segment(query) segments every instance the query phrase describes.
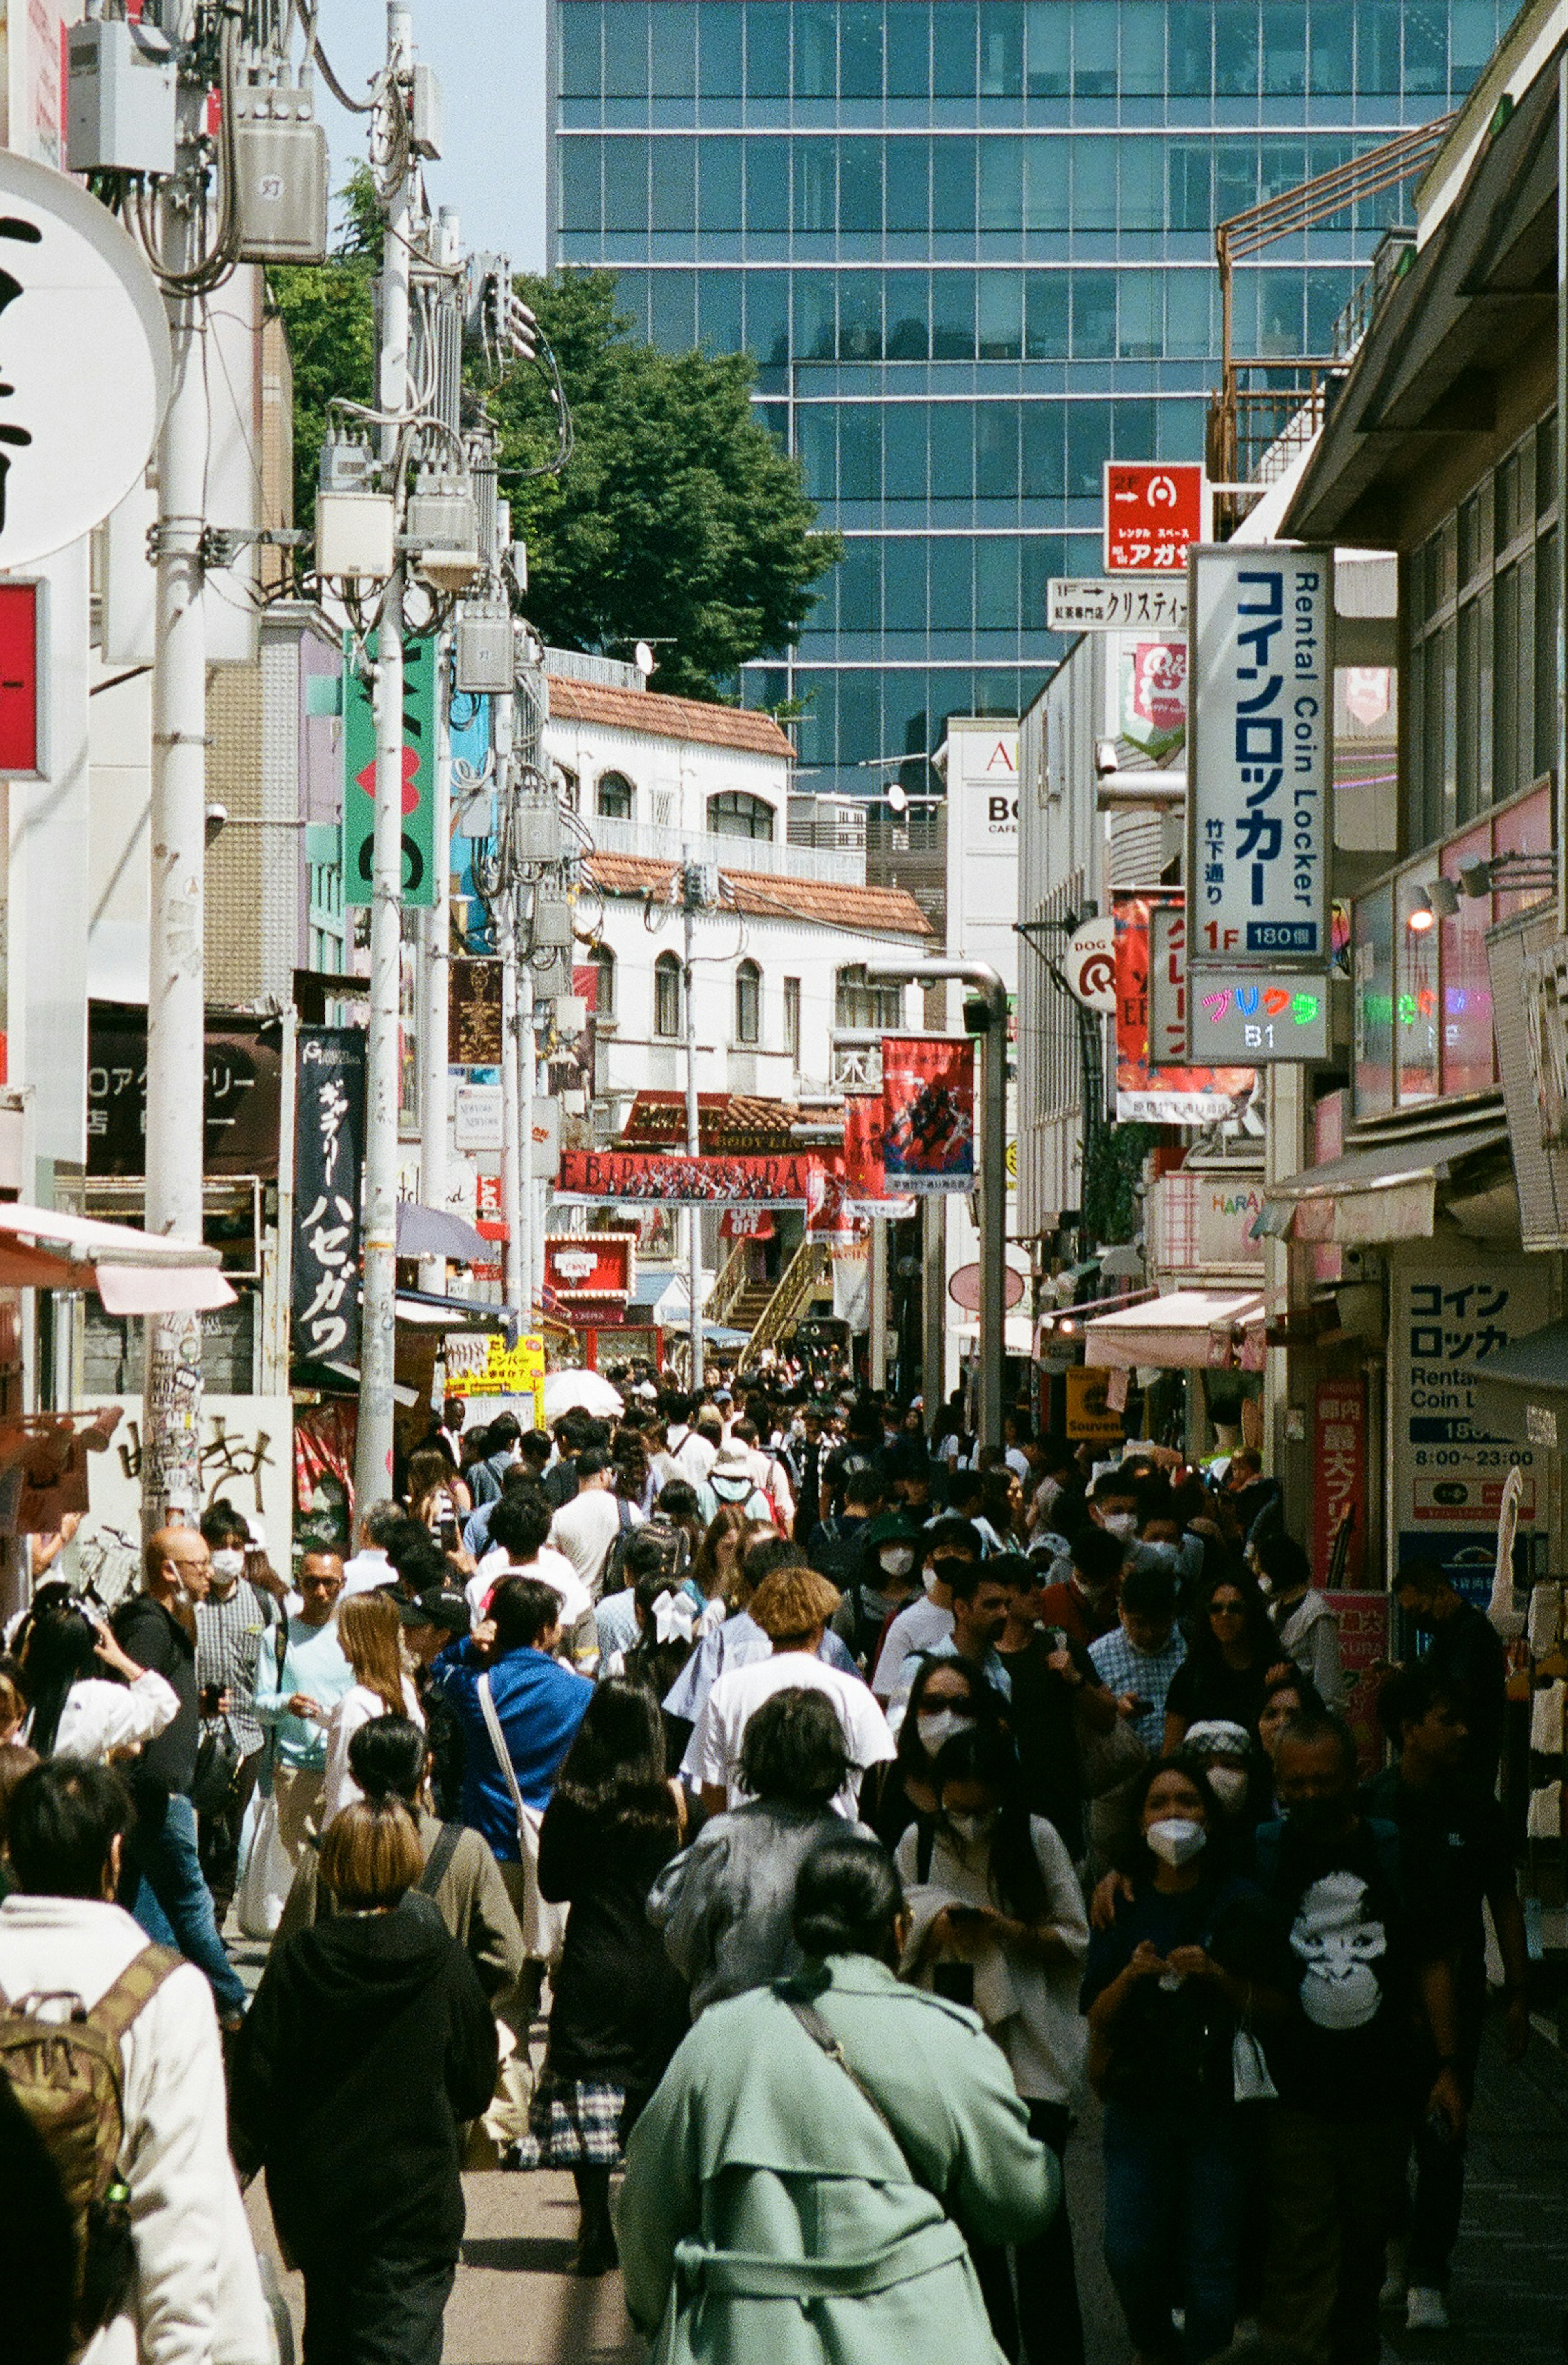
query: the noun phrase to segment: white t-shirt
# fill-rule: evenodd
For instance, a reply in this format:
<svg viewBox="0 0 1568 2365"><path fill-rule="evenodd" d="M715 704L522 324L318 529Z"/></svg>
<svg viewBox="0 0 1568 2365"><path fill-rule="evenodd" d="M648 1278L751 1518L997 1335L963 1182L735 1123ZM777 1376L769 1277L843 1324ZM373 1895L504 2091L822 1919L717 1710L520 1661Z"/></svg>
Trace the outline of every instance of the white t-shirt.
<svg viewBox="0 0 1568 2365"><path fill-rule="evenodd" d="M554 1514L548 1541L565 1556L593 1600L599 1597L608 1554L623 1524L622 1510L628 1512L630 1525L642 1524L643 1515L634 1505L622 1505L611 1489L589 1485Z"/></svg>
<svg viewBox="0 0 1568 2365"><path fill-rule="evenodd" d="M562 1624L569 1630L593 1608L592 1600L568 1559L547 1545L542 1546L532 1561L525 1564L514 1564L506 1548L498 1546L482 1558L474 1575L464 1587L475 1624L479 1622L486 1600L502 1576L513 1575L538 1580L549 1586L562 1599Z"/></svg>
<svg viewBox="0 0 1568 2365"><path fill-rule="evenodd" d="M723 1784L730 1808L742 1803L745 1796L738 1779L741 1745L747 1724L757 1709L775 1693L794 1687L822 1690L834 1700L845 1735L853 1775L833 1803L845 1819L854 1821L860 1774L874 1765L892 1760L897 1751L883 1713L862 1681L804 1653L792 1650L731 1669L717 1679L708 1696L683 1765L698 1787Z"/></svg>
<svg viewBox="0 0 1568 2365"><path fill-rule="evenodd" d="M886 1702L898 1688L908 1659L928 1651L950 1636L954 1623L951 1610L939 1606L927 1596L913 1602L894 1619L888 1631L872 1677L877 1698Z"/></svg>
<svg viewBox="0 0 1568 2365"><path fill-rule="evenodd" d="M386 1586L395 1582L397 1573L391 1566L385 1550L378 1547L364 1547L344 1564L342 1600Z"/></svg>
<svg viewBox="0 0 1568 2365"><path fill-rule="evenodd" d="M363 1726L387 1713L380 1693L357 1683L335 1703L327 1730L327 1760L320 1828L323 1832L340 1810L360 1799L364 1794L348 1768L349 1742ZM409 1676L402 1676L405 1715L423 1731L426 1718Z"/></svg>

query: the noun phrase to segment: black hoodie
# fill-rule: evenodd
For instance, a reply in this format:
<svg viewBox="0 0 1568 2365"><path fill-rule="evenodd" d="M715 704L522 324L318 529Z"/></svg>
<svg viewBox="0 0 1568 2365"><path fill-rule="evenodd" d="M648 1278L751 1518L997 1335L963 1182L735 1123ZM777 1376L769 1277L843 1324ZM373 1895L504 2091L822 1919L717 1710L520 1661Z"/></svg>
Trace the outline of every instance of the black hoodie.
<svg viewBox="0 0 1568 2365"><path fill-rule="evenodd" d="M284 2243L302 2268L371 2255L436 2263L456 2259L464 2229L460 2125L482 2113L492 2099L497 2068L496 2025L466 1954L432 1918L406 1906L386 1914L338 1916L301 1931L274 1951L238 2041L230 2091L236 2153L264 2167L274 2220Z"/></svg>

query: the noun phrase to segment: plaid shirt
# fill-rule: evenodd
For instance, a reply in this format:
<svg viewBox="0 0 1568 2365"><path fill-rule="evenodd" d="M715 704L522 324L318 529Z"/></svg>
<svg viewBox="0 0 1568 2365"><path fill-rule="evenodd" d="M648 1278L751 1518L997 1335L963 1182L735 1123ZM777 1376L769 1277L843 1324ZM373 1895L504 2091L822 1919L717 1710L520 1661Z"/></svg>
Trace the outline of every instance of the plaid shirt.
<svg viewBox="0 0 1568 2365"><path fill-rule="evenodd" d="M210 1598L196 1605L197 1630L197 1682L202 1687L216 1685L232 1693L230 1721L243 1754L248 1756L262 1748L266 1735L249 1709L255 1694L260 1652L276 1624L279 1612L274 1602L242 1577L230 1597L224 1602Z"/></svg>
<svg viewBox="0 0 1568 2365"><path fill-rule="evenodd" d="M1114 1697L1133 1694L1149 1702L1148 1709L1130 1721L1134 1731L1154 1755L1159 1754L1163 1734L1166 1698L1172 1677L1187 1653L1180 1630L1174 1627L1164 1651L1152 1655L1135 1649L1119 1625L1089 1645L1089 1655L1097 1673Z"/></svg>

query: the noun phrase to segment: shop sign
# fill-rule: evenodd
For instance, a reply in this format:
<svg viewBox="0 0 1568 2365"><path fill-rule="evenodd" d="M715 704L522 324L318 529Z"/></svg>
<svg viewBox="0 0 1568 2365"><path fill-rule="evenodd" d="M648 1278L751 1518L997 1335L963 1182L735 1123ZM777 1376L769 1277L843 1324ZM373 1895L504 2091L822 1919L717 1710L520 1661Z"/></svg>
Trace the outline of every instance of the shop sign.
<svg viewBox="0 0 1568 2365"><path fill-rule="evenodd" d="M454 958L449 964L448 1063L453 1067L499 1067L503 1057L501 1009L501 962L498 958Z"/></svg>
<svg viewBox="0 0 1568 2365"><path fill-rule="evenodd" d="M503 1148L502 1087L498 1083L468 1083L458 1084L454 1094L454 1143L459 1152L498 1154Z"/></svg>
<svg viewBox="0 0 1568 2365"><path fill-rule="evenodd" d="M366 1122L366 1037L358 1028L300 1028L297 1040L296 1141L292 1301L297 1352L305 1360L358 1360L361 1327L360 1284L361 1198Z"/></svg>
<svg viewBox="0 0 1568 2365"><path fill-rule="evenodd" d="M1182 743L1186 734L1188 649L1184 640L1132 640L1123 641L1120 653L1118 735L1159 763L1170 757Z"/></svg>
<svg viewBox="0 0 1568 2365"><path fill-rule="evenodd" d="M1116 961L1116 1120L1192 1126L1230 1116L1249 1095L1256 1081L1251 1068L1193 1066L1186 1055L1182 917L1175 896L1120 894L1114 895ZM1159 977L1152 976L1151 935L1159 947Z"/></svg>
<svg viewBox="0 0 1568 2365"><path fill-rule="evenodd" d="M407 907L432 907L435 902L436 856L433 824L435 779L436 639L430 634L408 640L404 650L401 902ZM358 671L350 637L344 634L344 757L342 891L345 906L368 906L371 902L375 801L376 728L373 683ZM373 670L377 643L373 633L366 646Z"/></svg>
<svg viewBox="0 0 1568 2365"><path fill-rule="evenodd" d="M1383 1765L1384 1743L1377 1714L1378 1694L1390 1653L1389 1597L1381 1591L1331 1591L1325 1597L1337 1617L1341 1663L1348 1690L1344 1716L1355 1737L1359 1765L1364 1778L1370 1779Z"/></svg>
<svg viewBox="0 0 1568 2365"><path fill-rule="evenodd" d="M257 1176L269 1181L277 1174L281 1094L281 1032L278 1022L239 1018L210 1021L205 1037L204 1171L207 1176ZM95 1001L88 1004L87 1174L95 1177L138 1177L145 1173L147 1007Z"/></svg>
<svg viewBox="0 0 1568 2365"><path fill-rule="evenodd" d="M1305 979L1293 973L1259 971L1237 973L1200 970L1195 990L1187 995L1191 1054L1195 1060L1211 1064L1243 1059L1254 1065L1322 1059L1328 1056L1328 999L1326 979Z"/></svg>
<svg viewBox="0 0 1568 2365"><path fill-rule="evenodd" d="M1260 1174L1256 1181L1179 1171L1157 1177L1148 1205L1153 1261L1158 1272L1197 1278L1258 1270L1264 1261L1263 1243L1251 1233L1264 1205Z"/></svg>
<svg viewBox="0 0 1568 2365"><path fill-rule="evenodd" d="M1490 1433L1475 1393L1488 1359L1540 1326L1543 1275L1539 1259L1477 1249L1474 1257L1456 1261L1428 1244L1390 1256L1390 1391L1394 1410L1393 1489L1394 1560L1426 1557L1443 1564L1457 1587L1480 1604L1490 1597L1505 1482L1511 1467L1519 1466L1524 1481L1518 1525L1528 1529L1537 1519L1538 1450Z"/></svg>
<svg viewBox="0 0 1568 2365"><path fill-rule="evenodd" d="M566 1150L562 1153L555 1198L565 1204L633 1203L655 1200L669 1205L719 1206L745 1204L806 1208L816 1194L812 1173L813 1160L806 1155L695 1157L671 1151Z"/></svg>
<svg viewBox="0 0 1568 2365"><path fill-rule="evenodd" d="M1204 540L1209 528L1207 489L1203 463L1107 461L1103 474L1103 524L1104 563L1108 575L1130 572L1183 574L1189 547Z"/></svg>
<svg viewBox="0 0 1568 2365"><path fill-rule="evenodd" d="M1360 1586L1364 1570L1367 1520L1367 1400L1364 1376L1319 1380L1315 1392L1313 1423L1313 1505L1312 1564L1314 1582L1324 1588L1336 1573L1351 1586ZM1335 1545L1343 1529L1347 1539L1342 1572L1333 1570Z"/></svg>
<svg viewBox="0 0 1568 2365"><path fill-rule="evenodd" d="M626 1302L633 1294L635 1279L634 1235L623 1233L548 1236L545 1242L545 1280L562 1297Z"/></svg>
<svg viewBox="0 0 1568 2365"><path fill-rule="evenodd" d="M1047 630L1074 634L1087 631L1172 633L1185 631L1188 621L1188 594L1186 581L1179 576L1170 579L1049 578L1047 588Z"/></svg>
<svg viewBox="0 0 1568 2365"><path fill-rule="evenodd" d="M541 1334L521 1334L510 1348L503 1336L492 1333L455 1333L447 1335L444 1346L445 1394L465 1398L502 1398L532 1395L534 1407L532 1426L543 1428L546 1345Z"/></svg>
<svg viewBox="0 0 1568 2365"><path fill-rule="evenodd" d="M1071 936L1062 966L1070 992L1080 1003L1102 1015L1114 1014L1115 1008L1115 930L1114 918L1106 913L1084 921Z"/></svg>
<svg viewBox="0 0 1568 2365"><path fill-rule="evenodd" d="M1192 589L1187 872L1190 968L1293 970L1321 975L1327 968L1329 943L1327 880L1328 783L1332 734L1332 666L1329 642L1334 559L1329 552L1230 544L1193 550L1188 569Z"/></svg>
<svg viewBox="0 0 1568 2365"><path fill-rule="evenodd" d="M1066 1397L1066 1434L1070 1440L1096 1443L1120 1443L1126 1435L1121 1414L1109 1406L1107 1388L1112 1374L1109 1370L1076 1365L1067 1370L1064 1375Z"/></svg>
<svg viewBox="0 0 1568 2365"><path fill-rule="evenodd" d="M890 1036L883 1037L883 1160L887 1188L893 1193L921 1195L968 1194L975 1186L975 1056L972 1039L929 1039Z"/></svg>

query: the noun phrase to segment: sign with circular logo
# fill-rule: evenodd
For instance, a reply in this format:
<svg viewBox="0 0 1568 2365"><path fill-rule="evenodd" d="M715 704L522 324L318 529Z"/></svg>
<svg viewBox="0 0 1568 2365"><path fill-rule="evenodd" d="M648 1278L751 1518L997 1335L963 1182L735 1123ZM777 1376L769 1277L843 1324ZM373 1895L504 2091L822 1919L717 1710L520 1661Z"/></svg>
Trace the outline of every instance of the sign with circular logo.
<svg viewBox="0 0 1568 2365"><path fill-rule="evenodd" d="M170 341L162 297L149 264L120 223L79 185L61 173L0 150L0 568L17 570L70 544L103 521L143 476L168 401L172 367Z"/></svg>
<svg viewBox="0 0 1568 2365"><path fill-rule="evenodd" d="M1064 960L1064 971L1070 992L1081 1004L1102 1014L1114 1014L1116 1007L1114 921L1110 914L1084 921L1071 936Z"/></svg>
<svg viewBox="0 0 1568 2365"><path fill-rule="evenodd" d="M981 1295L981 1268L978 1261L957 1268L949 1278L948 1294L960 1308L972 1313L980 1311ZM1005 1272L1004 1290L1005 1306L1010 1310L1018 1306L1025 1294L1025 1278L1014 1267L1008 1266Z"/></svg>

